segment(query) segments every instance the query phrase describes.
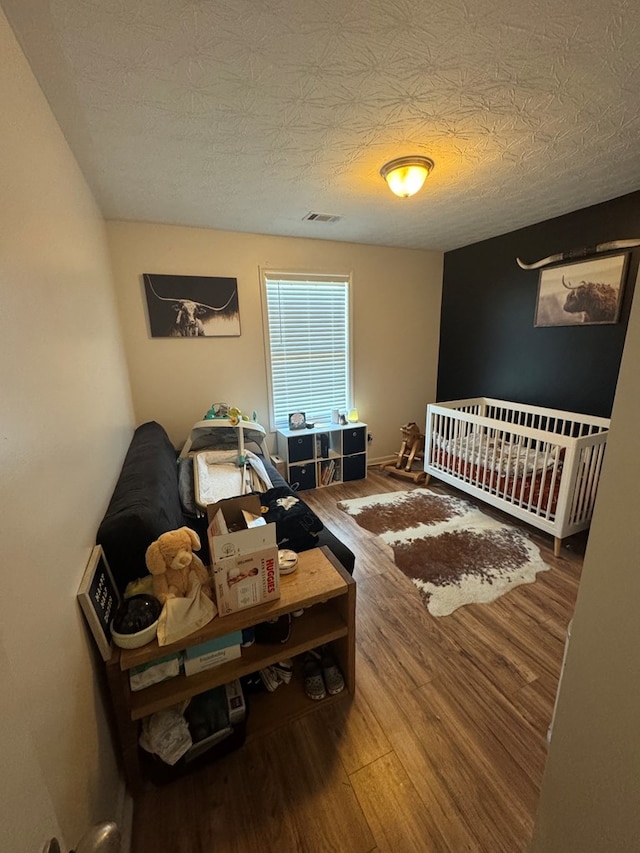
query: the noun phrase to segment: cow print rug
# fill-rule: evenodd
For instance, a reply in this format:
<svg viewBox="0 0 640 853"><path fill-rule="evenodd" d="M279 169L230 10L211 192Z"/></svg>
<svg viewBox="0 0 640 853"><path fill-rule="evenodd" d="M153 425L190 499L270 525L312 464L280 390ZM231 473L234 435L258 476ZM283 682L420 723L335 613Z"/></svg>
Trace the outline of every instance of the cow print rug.
<svg viewBox="0 0 640 853"><path fill-rule="evenodd" d="M463 499L435 494L427 489L416 488L410 491L396 492L340 502L337 506L352 516L359 526L377 535L393 549L395 564L418 588L431 615L447 616L464 604L491 602L518 585L535 581L537 572L549 569L536 546L522 530L491 518Z"/></svg>

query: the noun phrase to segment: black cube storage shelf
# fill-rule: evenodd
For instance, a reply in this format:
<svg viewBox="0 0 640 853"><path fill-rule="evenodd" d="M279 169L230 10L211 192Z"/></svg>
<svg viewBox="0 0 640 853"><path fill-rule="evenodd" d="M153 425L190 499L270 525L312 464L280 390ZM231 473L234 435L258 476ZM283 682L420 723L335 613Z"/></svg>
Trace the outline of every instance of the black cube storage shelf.
<svg viewBox="0 0 640 853"><path fill-rule="evenodd" d="M313 459L314 436L308 434L298 435L290 437L289 446L289 461L292 463Z"/></svg>
<svg viewBox="0 0 640 853"><path fill-rule="evenodd" d="M296 491L301 490L316 488L316 479L315 462L303 464L296 464L288 466L288 482Z"/></svg>
<svg viewBox="0 0 640 853"><path fill-rule="evenodd" d="M345 456L343 459L343 481L346 482L366 478L366 454L354 454L356 455Z"/></svg>
<svg viewBox="0 0 640 853"><path fill-rule="evenodd" d="M346 456L363 453L366 451L366 426L361 426L345 428L343 432L343 455Z"/></svg>
<svg viewBox="0 0 640 853"><path fill-rule="evenodd" d="M287 481L295 490L301 490L321 487L332 484L366 478L367 458L367 425L360 422L346 424L317 427L301 430L280 429L277 434L277 453L284 461Z"/></svg>

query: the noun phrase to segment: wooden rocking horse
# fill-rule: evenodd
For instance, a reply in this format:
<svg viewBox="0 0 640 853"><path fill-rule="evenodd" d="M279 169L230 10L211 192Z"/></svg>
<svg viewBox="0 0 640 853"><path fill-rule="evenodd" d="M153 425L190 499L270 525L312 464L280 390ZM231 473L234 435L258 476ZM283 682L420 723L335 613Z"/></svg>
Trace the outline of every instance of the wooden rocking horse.
<svg viewBox="0 0 640 853"><path fill-rule="evenodd" d="M401 427L401 433L403 438L397 461L383 465L382 469L399 476L412 480L417 483L424 482L426 475L424 471L412 471L413 462L424 460L425 436L415 422L411 422Z"/></svg>

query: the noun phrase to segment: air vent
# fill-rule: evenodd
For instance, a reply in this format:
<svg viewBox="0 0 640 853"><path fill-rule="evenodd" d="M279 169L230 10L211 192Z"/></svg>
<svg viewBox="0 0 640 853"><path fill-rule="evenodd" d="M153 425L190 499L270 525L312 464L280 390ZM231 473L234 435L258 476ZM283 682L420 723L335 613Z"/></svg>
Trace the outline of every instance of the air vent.
<svg viewBox="0 0 640 853"><path fill-rule="evenodd" d="M310 221L328 223L334 223L342 219L342 215L320 213L314 212L309 212L304 218L303 216L303 221Z"/></svg>

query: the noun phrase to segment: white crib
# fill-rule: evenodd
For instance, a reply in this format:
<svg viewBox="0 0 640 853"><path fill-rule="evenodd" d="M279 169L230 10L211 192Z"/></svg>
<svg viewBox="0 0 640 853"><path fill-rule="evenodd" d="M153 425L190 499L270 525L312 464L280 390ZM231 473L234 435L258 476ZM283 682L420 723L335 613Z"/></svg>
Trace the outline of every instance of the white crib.
<svg viewBox="0 0 640 853"><path fill-rule="evenodd" d="M433 404L427 407L424 467L428 481L434 476L554 536L554 553L558 556L564 538L587 528L591 520L610 423L609 419L481 397Z"/></svg>

